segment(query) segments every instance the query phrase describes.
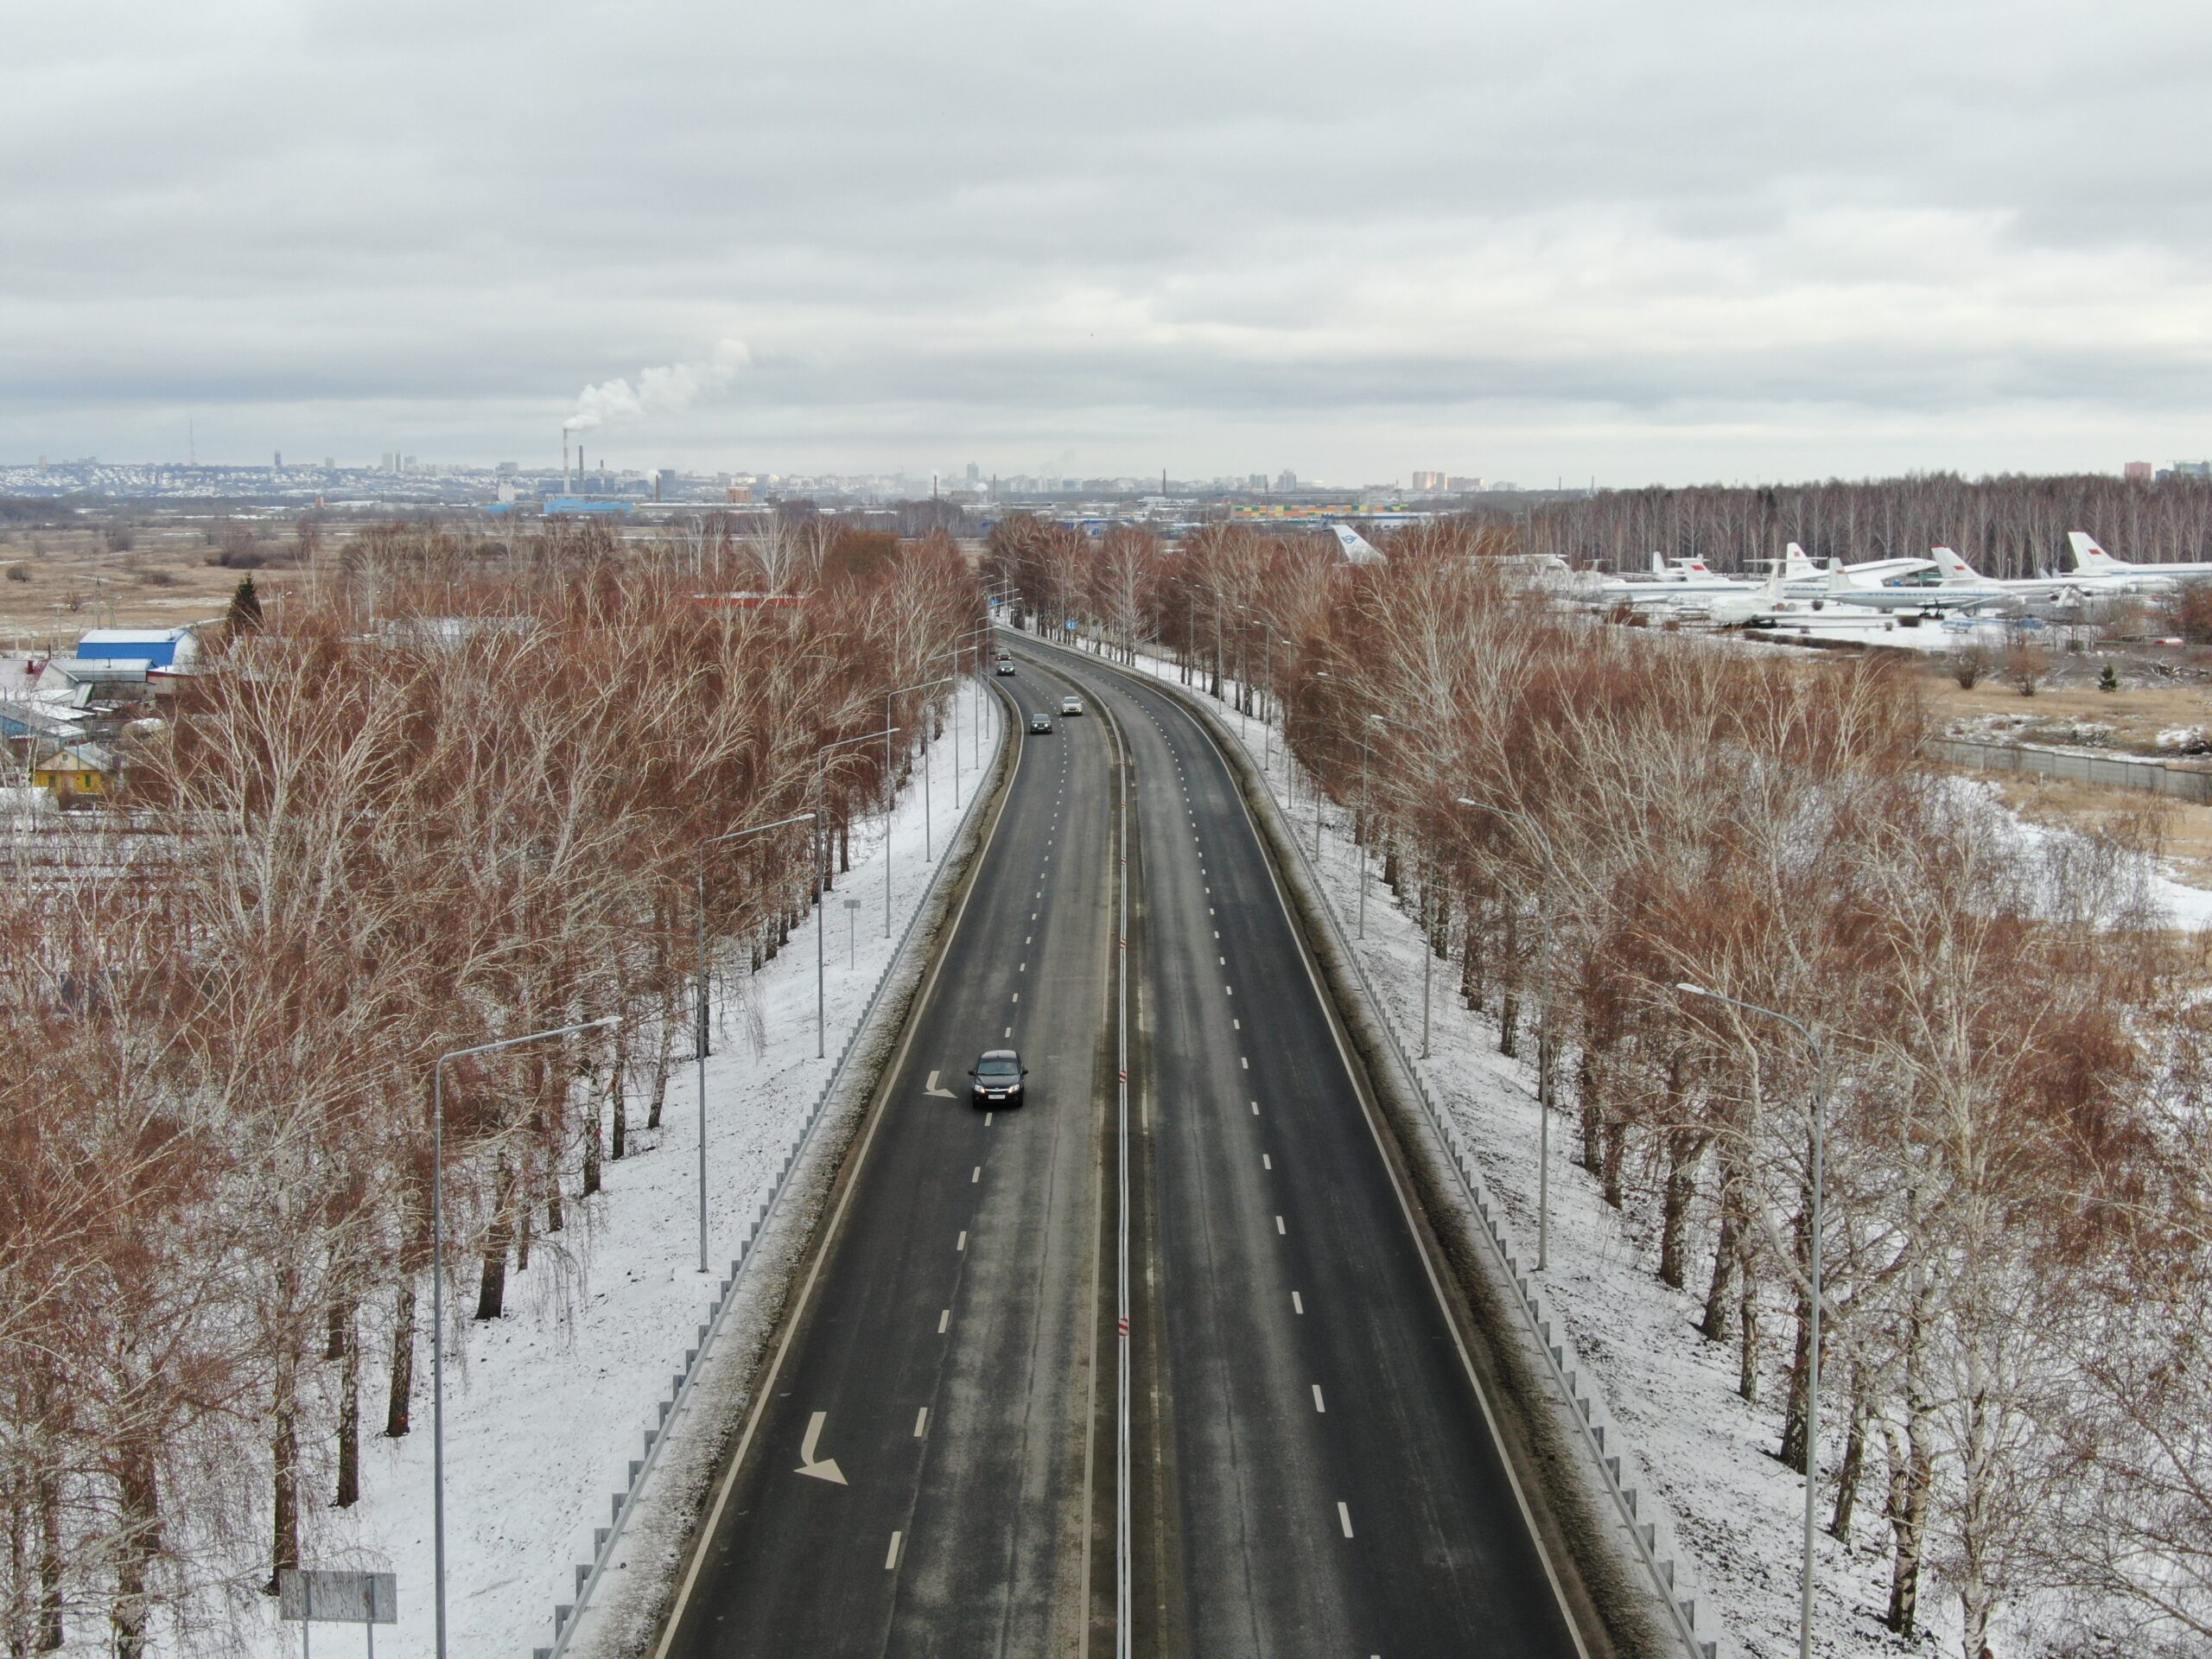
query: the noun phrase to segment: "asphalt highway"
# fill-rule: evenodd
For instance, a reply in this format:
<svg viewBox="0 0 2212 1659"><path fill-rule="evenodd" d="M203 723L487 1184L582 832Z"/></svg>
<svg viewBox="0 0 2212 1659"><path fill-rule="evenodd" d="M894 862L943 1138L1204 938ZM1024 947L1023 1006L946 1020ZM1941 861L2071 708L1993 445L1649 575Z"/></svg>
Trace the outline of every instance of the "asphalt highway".
<svg viewBox="0 0 2212 1659"><path fill-rule="evenodd" d="M1135 1485L1159 1494L1139 1531L1141 1652L1213 1659L1266 1656L1575 1656L1581 1650L1338 1036L1225 762L1189 713L1142 681L1055 658L1121 718L1133 760L1138 830L1139 1044L1134 1071L1150 1294L1136 1315L1164 1328L1159 1342L1140 1344L1151 1418Z"/></svg>
<svg viewBox="0 0 2212 1659"><path fill-rule="evenodd" d="M1034 1656L1077 1652L1086 1608L1085 1568L1103 1136L1114 1093L1109 1022L1112 961L1111 761L1103 722L1076 720L1040 738L1025 735L1003 808L933 979L924 989L880 1109L849 1163L810 1281L804 1277L760 1406L724 1478L728 1488L664 1649L686 1659L766 1656ZM1030 1069L1024 1106L987 1113L971 1107L967 1072L984 1049L1013 1046ZM1027 714L1065 690L1020 676L1000 682Z"/></svg>
<svg viewBox="0 0 2212 1659"><path fill-rule="evenodd" d="M784 1331L664 1651L683 1659L766 1655L1072 1655L1113 1652L1113 1484L1114 1310L1116 754L1110 724L1127 742L1131 793L1132 1651L1179 1659L1496 1655L1586 1659L1363 1092L1224 761L1192 717L1157 689L1015 637L1020 673L999 682L1028 713L1077 685L1093 711L1024 743L998 822L871 1124L862 1131ZM1027 1105L988 1116L969 1105L966 1071L982 1048L1014 1046L1031 1068Z"/></svg>

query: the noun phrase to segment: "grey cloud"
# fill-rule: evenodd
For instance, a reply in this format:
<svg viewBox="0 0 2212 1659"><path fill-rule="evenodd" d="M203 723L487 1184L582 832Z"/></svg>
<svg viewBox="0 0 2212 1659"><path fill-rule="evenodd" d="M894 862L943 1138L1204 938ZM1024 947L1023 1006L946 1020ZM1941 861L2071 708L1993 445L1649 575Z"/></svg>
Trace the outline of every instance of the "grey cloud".
<svg viewBox="0 0 2212 1659"><path fill-rule="evenodd" d="M359 454L406 422L475 455L545 441L585 387L747 340L754 369L644 423L636 439L690 455L803 430L820 466L893 460L867 448L938 427L1018 434L1048 418L1077 448L1248 426L1331 465L1393 430L1454 432L1509 408L1534 430L1649 429L1653 456L1677 465L1687 410L1724 471L1737 433L1794 409L1847 444L1870 442L1853 409L1940 441L1969 416L2004 442L2113 443L2139 419L2184 450L2208 410L2200 265L2212 242L2197 115L2212 91L2212 20L2149 5L1638 6L1609 0L1537 10L1417 3L1084 10L1001 4L744 8L209 3L188 14L134 0L48 10L23 22L0 70L0 450L109 450L196 407L245 431L309 425Z"/></svg>

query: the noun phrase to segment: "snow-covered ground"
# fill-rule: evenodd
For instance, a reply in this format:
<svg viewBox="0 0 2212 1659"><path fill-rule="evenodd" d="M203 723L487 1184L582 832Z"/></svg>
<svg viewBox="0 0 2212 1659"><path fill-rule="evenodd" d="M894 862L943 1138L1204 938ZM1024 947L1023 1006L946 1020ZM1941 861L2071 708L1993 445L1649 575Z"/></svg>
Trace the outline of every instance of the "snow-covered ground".
<svg viewBox="0 0 2212 1659"><path fill-rule="evenodd" d="M575 1564L593 1559L593 1529L608 1522L608 1493L620 1490L728 1266L880 979L936 867L924 864L923 792L917 775L888 829L893 885L891 938L885 938L885 825L854 835L852 869L827 897L827 1059L816 1059L816 945L812 918L774 960L720 1002L706 1071L710 1274L697 1272L697 1112L694 1067L685 1063L671 1080L659 1130L632 1129L629 1156L605 1166L601 1196L569 1205L567 1231L538 1240L530 1270L510 1277L506 1318L480 1325L448 1298L446 1446L448 1653L518 1659L553 1640L553 1607L575 1600ZM431 1416L427 1336L419 1357L412 1433L399 1442L364 1434L361 1503L348 1514L311 1504L305 1564L397 1572L400 1620L377 1633L383 1659L427 1659L433 1649ZM959 803L964 810L998 752L1004 719L992 715L976 766L973 718L990 694L973 681L961 687ZM296 1653L301 1636L257 1595L243 1650L258 1659ZM941 861L957 826L950 742L933 750L934 851ZM317 1654L359 1651L359 1632L320 1625L313 1640ZM364 1415L382 1423L380 1375L364 1367ZM549 1245L569 1255L557 1271Z"/></svg>

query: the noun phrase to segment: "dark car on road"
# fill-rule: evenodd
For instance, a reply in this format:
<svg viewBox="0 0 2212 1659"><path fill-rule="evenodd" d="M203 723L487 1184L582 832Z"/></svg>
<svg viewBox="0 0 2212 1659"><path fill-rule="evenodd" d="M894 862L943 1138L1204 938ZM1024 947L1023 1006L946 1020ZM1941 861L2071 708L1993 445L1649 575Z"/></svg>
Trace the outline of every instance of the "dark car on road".
<svg viewBox="0 0 2212 1659"><path fill-rule="evenodd" d="M985 1051L969 1074L974 1080L971 1095L976 1106L1018 1106L1024 1103L1026 1069L1020 1063L1017 1050Z"/></svg>
<svg viewBox="0 0 2212 1659"><path fill-rule="evenodd" d="M1053 728L1052 721L1049 715L1040 713L1031 715L1028 728L1030 732L1037 734L1050 734Z"/></svg>
<svg viewBox="0 0 2212 1659"><path fill-rule="evenodd" d="M1015 665L1010 658L1002 656L997 662L996 673L1001 676L1013 676L1015 672Z"/></svg>

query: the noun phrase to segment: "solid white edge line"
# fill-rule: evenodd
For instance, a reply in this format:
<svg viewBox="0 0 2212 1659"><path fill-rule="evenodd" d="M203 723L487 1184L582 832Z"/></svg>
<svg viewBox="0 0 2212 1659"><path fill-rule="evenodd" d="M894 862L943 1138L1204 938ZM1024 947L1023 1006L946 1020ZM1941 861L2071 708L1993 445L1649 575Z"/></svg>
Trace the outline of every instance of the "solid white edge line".
<svg viewBox="0 0 2212 1659"><path fill-rule="evenodd" d="M902 1531L895 1530L891 1535L889 1546L885 1562L885 1571L895 1570L899 1558L902 1536Z"/></svg>
<svg viewBox="0 0 2212 1659"><path fill-rule="evenodd" d="M1340 1500L1337 1505L1343 1536L1347 1539L1353 1539L1354 1534L1347 1504Z"/></svg>

